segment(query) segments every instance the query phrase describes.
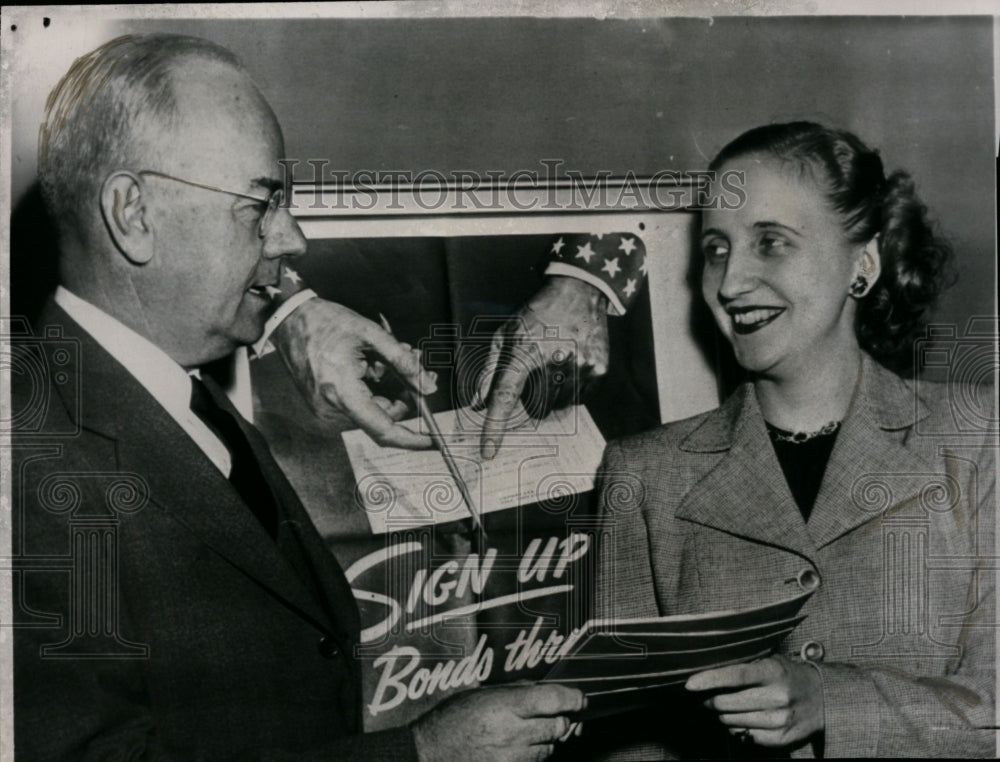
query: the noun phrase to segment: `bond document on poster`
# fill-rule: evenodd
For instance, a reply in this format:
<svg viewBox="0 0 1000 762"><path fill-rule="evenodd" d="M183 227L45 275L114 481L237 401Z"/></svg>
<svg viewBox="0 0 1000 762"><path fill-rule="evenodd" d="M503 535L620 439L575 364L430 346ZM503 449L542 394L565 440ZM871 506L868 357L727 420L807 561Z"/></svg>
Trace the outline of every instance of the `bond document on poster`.
<svg viewBox="0 0 1000 762"><path fill-rule="evenodd" d="M555 412L540 421L524 417L517 427L508 430L496 458L487 461L478 456L483 413L467 407L435 414L435 419L481 514L528 504L559 500L592 489L605 442L585 406L579 405ZM469 517L469 512L439 450L414 451L377 445L366 433L356 429L342 434L357 484L356 497L364 507L374 534L421 525L447 522ZM408 425L420 430L422 422L416 419Z"/></svg>

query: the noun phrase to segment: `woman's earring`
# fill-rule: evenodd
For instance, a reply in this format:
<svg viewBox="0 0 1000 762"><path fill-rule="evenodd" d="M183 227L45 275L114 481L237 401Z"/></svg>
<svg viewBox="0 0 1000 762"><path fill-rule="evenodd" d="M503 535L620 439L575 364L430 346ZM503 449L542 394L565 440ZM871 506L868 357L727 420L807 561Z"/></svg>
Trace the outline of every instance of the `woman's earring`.
<svg viewBox="0 0 1000 762"><path fill-rule="evenodd" d="M869 288L868 279L863 275L858 275L854 280L850 286L849 291L852 296L860 298L866 294Z"/></svg>

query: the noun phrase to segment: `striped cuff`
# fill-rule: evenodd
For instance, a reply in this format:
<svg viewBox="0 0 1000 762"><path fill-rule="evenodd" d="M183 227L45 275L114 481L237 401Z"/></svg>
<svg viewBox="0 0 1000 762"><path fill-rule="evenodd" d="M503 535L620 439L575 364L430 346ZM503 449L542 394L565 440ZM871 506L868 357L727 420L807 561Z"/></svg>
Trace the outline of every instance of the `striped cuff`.
<svg viewBox="0 0 1000 762"><path fill-rule="evenodd" d="M280 305L276 311L266 322L261 337L251 347L256 357L261 358L275 349L269 342L269 338L280 324L303 303L318 295L311 289L307 288L296 293Z"/></svg>

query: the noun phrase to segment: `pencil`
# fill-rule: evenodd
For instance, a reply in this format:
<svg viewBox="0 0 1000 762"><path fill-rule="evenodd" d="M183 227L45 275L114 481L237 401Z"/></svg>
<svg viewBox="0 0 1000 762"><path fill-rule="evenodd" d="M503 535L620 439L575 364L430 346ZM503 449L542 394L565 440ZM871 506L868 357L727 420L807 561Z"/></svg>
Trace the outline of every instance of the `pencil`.
<svg viewBox="0 0 1000 762"><path fill-rule="evenodd" d="M440 452L451 475L454 480L475 524L485 540L486 531L467 484L460 472L458 465L442 433L419 388L403 379L410 390L414 399L419 414L428 428L432 441ZM379 316L383 328L393 336L391 327L386 317L381 312Z"/></svg>

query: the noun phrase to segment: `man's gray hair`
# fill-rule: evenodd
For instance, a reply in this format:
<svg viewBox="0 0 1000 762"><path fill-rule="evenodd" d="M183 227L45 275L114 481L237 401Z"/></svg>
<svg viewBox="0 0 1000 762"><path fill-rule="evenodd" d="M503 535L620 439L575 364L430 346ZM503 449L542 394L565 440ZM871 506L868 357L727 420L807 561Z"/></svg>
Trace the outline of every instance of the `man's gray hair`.
<svg viewBox="0 0 1000 762"><path fill-rule="evenodd" d="M47 98L45 120L39 130L39 177L44 201L59 227L80 229L98 208L101 185L111 172L121 169L147 169L136 165L156 149L145 138L150 127L171 129L176 125L177 115L172 68L180 59L199 58L226 63L242 71L243 65L235 55L217 44L195 37L170 34L149 34L118 37L76 60Z"/></svg>

